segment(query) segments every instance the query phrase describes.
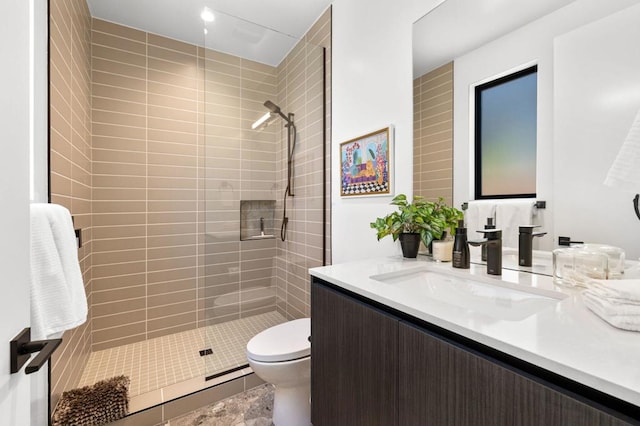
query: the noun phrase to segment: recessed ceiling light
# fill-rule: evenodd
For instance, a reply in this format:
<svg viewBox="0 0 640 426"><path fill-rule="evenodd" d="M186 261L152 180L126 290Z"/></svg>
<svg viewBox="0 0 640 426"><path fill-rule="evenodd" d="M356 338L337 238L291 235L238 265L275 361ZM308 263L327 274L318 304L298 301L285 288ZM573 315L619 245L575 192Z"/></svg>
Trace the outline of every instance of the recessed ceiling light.
<svg viewBox="0 0 640 426"><path fill-rule="evenodd" d="M214 15L212 11L212 10L207 7L205 7L201 13L201 15L200 16L203 21L208 22L213 22L214 20Z"/></svg>

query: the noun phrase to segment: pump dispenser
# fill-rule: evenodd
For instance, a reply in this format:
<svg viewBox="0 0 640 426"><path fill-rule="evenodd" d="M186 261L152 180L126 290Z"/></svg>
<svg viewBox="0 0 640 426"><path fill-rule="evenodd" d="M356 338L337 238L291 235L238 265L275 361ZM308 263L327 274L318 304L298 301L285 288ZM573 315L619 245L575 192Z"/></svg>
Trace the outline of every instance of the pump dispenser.
<svg viewBox="0 0 640 426"><path fill-rule="evenodd" d="M459 220L455 235L454 245L453 250L453 256L452 265L454 268L469 269L470 267L470 259L469 248L467 242L467 230L464 226L464 220Z"/></svg>
<svg viewBox="0 0 640 426"><path fill-rule="evenodd" d="M487 217L487 223L484 227L485 230L490 229L496 229L494 218L490 217ZM483 261L487 261L487 246L482 244L481 249L481 260Z"/></svg>

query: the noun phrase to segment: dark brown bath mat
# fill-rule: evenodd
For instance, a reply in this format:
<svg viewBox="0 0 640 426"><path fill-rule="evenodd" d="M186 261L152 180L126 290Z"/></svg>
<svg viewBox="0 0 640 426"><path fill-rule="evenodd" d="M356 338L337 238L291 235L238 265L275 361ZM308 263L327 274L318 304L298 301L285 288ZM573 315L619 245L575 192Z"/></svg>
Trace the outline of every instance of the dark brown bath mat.
<svg viewBox="0 0 640 426"><path fill-rule="evenodd" d="M52 426L95 426L104 425L122 418L128 413L128 390L130 379L126 376L119 376L97 382L93 385L67 391L63 393L54 413L52 422Z"/></svg>

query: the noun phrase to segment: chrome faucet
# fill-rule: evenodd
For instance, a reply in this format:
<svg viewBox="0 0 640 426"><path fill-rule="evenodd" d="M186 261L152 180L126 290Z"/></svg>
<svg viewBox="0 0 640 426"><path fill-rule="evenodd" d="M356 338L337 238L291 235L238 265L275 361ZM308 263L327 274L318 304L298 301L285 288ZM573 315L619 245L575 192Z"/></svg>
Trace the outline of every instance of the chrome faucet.
<svg viewBox="0 0 640 426"><path fill-rule="evenodd" d="M484 234L485 238L481 240L469 241L467 242L473 246L487 246L487 274L496 275L502 275L502 230L498 229L486 229L484 230L476 231Z"/></svg>
<svg viewBox="0 0 640 426"><path fill-rule="evenodd" d="M520 266L532 266L532 248L533 238L536 237L542 236L547 234L547 232L533 232L534 228L540 227L540 225L525 225L519 227L519 240L518 261Z"/></svg>

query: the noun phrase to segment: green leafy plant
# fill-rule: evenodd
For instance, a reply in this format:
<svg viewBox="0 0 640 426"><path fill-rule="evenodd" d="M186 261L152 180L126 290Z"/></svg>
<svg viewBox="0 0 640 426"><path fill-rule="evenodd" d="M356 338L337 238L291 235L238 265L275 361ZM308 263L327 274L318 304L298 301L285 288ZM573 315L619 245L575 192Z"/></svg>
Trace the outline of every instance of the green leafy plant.
<svg viewBox="0 0 640 426"><path fill-rule="evenodd" d="M457 221L463 217L462 212L455 208L446 205L441 197L437 202L427 201L422 197L414 196L413 201L409 202L405 194L400 194L393 198L390 204L398 206L398 210L393 212L370 223L371 228L376 229L378 240L390 235L395 242L402 233L419 233L423 243L428 246L432 240L441 238L445 230L449 230L453 234L457 225Z"/></svg>
<svg viewBox="0 0 640 426"><path fill-rule="evenodd" d="M457 227L458 221L463 219L464 215L462 211L452 206L448 206L445 202L444 198L440 197L436 203L436 212L438 212L445 221L445 226L444 230L448 231L449 236L453 236Z"/></svg>

